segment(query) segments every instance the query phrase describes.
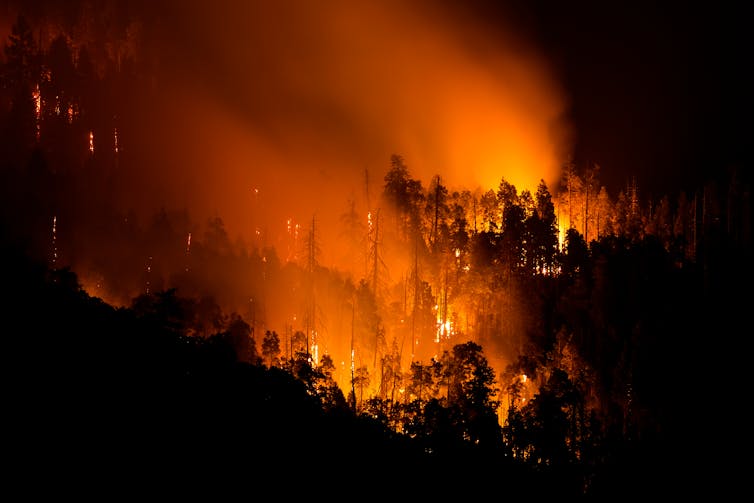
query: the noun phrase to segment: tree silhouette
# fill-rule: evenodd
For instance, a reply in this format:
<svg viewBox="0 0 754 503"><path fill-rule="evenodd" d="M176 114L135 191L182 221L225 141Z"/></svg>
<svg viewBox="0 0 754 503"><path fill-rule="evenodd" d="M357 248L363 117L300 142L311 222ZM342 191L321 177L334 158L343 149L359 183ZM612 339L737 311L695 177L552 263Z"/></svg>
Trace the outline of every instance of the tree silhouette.
<svg viewBox="0 0 754 503"><path fill-rule="evenodd" d="M498 401L493 398L497 395L495 372L484 355L481 346L471 341L465 343L455 345L449 358L442 358L441 362L448 368L449 373L448 386L448 406L458 408L459 426L463 431L463 437L473 443L481 443L487 445L497 445L501 439L497 418Z"/></svg>
<svg viewBox="0 0 754 503"><path fill-rule="evenodd" d="M274 331L266 330L262 344L262 354L264 359L269 367L273 367L278 363L281 352L280 341L278 334Z"/></svg>
<svg viewBox="0 0 754 503"><path fill-rule="evenodd" d="M421 182L412 178L402 156L393 153L390 160L390 170L385 174L383 196L389 205L394 208L398 232L405 238L412 237L416 234L420 234L421 228L421 217L419 213L424 197Z"/></svg>
<svg viewBox="0 0 754 503"><path fill-rule="evenodd" d="M356 369L353 379L353 388L358 391L358 403L357 407L360 408L362 407L364 400L364 390L369 388L370 382L370 376L368 370L366 366L361 366Z"/></svg>
<svg viewBox="0 0 754 503"><path fill-rule="evenodd" d="M238 359L243 362L251 364L258 364L260 360L257 349L253 332L249 324L244 321L237 313L232 313L229 320L227 330L232 345L236 353Z"/></svg>
<svg viewBox="0 0 754 503"><path fill-rule="evenodd" d="M558 232L556 214L552 197L544 181L540 180L536 194L536 210L526 219L526 234L531 242L527 249L527 261L536 273L551 273L555 272L556 259L558 251Z"/></svg>
<svg viewBox="0 0 754 503"><path fill-rule="evenodd" d="M583 275L588 275L589 257L589 251L582 235L575 228L569 228L566 232L563 257L562 261L564 274L573 278L578 274Z"/></svg>

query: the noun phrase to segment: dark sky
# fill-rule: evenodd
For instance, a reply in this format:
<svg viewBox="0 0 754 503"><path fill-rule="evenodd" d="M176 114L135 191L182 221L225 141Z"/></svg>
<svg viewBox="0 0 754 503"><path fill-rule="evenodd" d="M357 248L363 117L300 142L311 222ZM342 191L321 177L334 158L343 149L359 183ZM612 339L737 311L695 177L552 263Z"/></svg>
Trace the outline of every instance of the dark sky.
<svg viewBox="0 0 754 503"><path fill-rule="evenodd" d="M494 24L500 16L513 16L518 27L547 54L570 99L569 117L575 128L574 154L577 163L595 162L601 165L604 179L613 187L624 185L629 175L635 175L646 195L675 192L680 188L692 188L705 181L722 175L733 166L751 168L752 109L751 38L752 19L744 2L660 2L641 0L612 2L579 0L566 2L512 1L506 14L498 1L472 0L469 6Z"/></svg>

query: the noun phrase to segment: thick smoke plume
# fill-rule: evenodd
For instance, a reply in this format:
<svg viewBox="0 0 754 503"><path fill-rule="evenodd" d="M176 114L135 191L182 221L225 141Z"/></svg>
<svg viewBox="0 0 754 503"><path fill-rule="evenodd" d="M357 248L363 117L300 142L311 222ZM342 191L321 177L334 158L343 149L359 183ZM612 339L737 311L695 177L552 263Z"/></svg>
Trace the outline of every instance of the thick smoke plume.
<svg viewBox="0 0 754 503"><path fill-rule="evenodd" d="M510 36L492 35L461 10L442 9L432 2L222 2L200 5L163 5L162 25L150 28L157 66L161 71L164 101L155 144L165 158L159 173L141 174L164 188L168 200L223 218L231 234L253 238L252 217L269 244L275 244L290 217L308 223L315 215L328 237L337 238L337 217L347 209L347 200L376 203L392 153L402 154L413 176L427 185L434 174L449 188L496 189L502 176L520 189L534 189L541 178L553 187L568 150L566 131L560 123L567 105L543 58L510 29ZM338 256L324 246L325 258Z"/></svg>

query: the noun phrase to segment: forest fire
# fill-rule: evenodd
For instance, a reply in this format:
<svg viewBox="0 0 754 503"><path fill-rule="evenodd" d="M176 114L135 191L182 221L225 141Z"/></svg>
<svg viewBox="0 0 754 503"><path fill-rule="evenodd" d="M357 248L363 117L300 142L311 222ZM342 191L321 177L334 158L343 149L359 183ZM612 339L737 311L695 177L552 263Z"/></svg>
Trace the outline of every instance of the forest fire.
<svg viewBox="0 0 754 503"><path fill-rule="evenodd" d="M10 29L0 66L0 163L3 239L44 265L39 292L19 281L19 298L39 299L51 313L38 338L54 349L68 344L45 338L60 332L56 323L82 328L70 350L89 357L68 389L87 390L89 376L122 374L113 394L142 379L158 407L184 400L189 411L256 420L274 443L309 443L319 420L297 418L312 411L370 420L383 431L417 442L419 457L441 466L462 452L496 453L495 467L519 463L537 477L582 477L568 487L591 487L610 446L652 438L684 417L665 403L680 375L679 341L702 326L694 316L711 300L705 289L725 285L719 258L751 247L749 184L736 170L724 183L663 197L647 194L634 176L609 187L599 162L578 158L567 95L546 55L515 26L515 8L508 24L493 28L469 7L430 2L233 2L126 8L115 0L100 12L82 0L65 12L19 11L0 11L0 26ZM176 415L183 426L195 418L184 411ZM296 423L282 434L281 417ZM44 351L25 351L30 363Z"/></svg>

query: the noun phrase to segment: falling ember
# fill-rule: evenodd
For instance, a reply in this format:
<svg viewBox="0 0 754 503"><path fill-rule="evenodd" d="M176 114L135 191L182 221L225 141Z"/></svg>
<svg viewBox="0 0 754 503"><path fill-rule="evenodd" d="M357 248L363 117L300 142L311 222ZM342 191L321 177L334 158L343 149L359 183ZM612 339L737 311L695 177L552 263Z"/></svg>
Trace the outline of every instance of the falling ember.
<svg viewBox="0 0 754 503"><path fill-rule="evenodd" d="M187 236L186 249L186 256L187 260L185 268L185 272L189 271L188 259L190 254L191 242L191 237L192 235L190 231Z"/></svg>
<svg viewBox="0 0 754 503"><path fill-rule="evenodd" d="M299 231L299 224L294 223L292 216L287 219L287 233L288 237L287 244L287 256L286 260L289 262L291 261L295 261L296 257L298 233Z"/></svg>
<svg viewBox="0 0 754 503"><path fill-rule="evenodd" d="M119 153L119 142L118 131L117 127L115 128L114 129L114 151L116 154ZM90 149L92 148L90 145Z"/></svg>
<svg viewBox="0 0 754 503"><path fill-rule="evenodd" d="M38 121L41 115L41 94L40 89L37 83L33 92L33 96L35 107L35 116Z"/></svg>
<svg viewBox="0 0 754 503"><path fill-rule="evenodd" d="M53 217L52 232L52 267L53 271L56 268L57 254L56 236L57 226L57 217L55 216Z"/></svg>
<svg viewBox="0 0 754 503"><path fill-rule="evenodd" d="M319 345L317 342L313 342L312 347L312 358L315 365L319 365ZM316 340L316 331L312 333L313 340Z"/></svg>
<svg viewBox="0 0 754 503"><path fill-rule="evenodd" d="M90 130L89 135L89 149L90 153L94 154L94 136L93 131Z"/></svg>
<svg viewBox="0 0 754 503"><path fill-rule="evenodd" d="M298 258L298 252L299 234L301 227L299 223L293 224L292 219L288 218L288 232L289 236L288 245L287 262L296 261Z"/></svg>
<svg viewBox="0 0 754 503"><path fill-rule="evenodd" d="M32 93L35 110L35 136L37 141L41 140L40 139L41 126L40 122L41 118L41 94L40 89L38 83Z"/></svg>
<svg viewBox="0 0 754 503"><path fill-rule="evenodd" d="M151 262L152 264L152 256L149 256L146 268L147 277L146 284L146 289L145 293L150 295L150 288L151 286L150 279L152 267Z"/></svg>

